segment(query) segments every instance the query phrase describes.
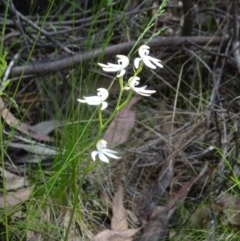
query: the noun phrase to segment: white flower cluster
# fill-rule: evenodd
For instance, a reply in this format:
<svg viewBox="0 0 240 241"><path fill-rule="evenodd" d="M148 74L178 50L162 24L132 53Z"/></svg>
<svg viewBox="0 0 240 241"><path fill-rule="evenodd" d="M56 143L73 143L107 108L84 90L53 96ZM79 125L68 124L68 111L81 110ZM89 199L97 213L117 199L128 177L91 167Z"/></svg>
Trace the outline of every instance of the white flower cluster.
<svg viewBox="0 0 240 241"><path fill-rule="evenodd" d="M138 50L139 57L134 60L134 65L135 69L139 69L141 63L152 69L156 69L156 66L162 68L163 68L161 61L148 55L150 47L146 45L141 45ZM97 63L105 72L118 72L117 77L122 79L130 62L128 57L123 55L117 55L118 60L117 64L107 63L108 64ZM107 142L101 139L97 142L96 146L96 150L91 153L92 158L95 162L97 155L101 161L108 163L109 161L108 157L115 159L120 159L121 157L116 156L117 152L113 150L107 148ZM108 89L102 88L98 88L97 96L83 97L83 99L78 99L78 101L82 103L86 103L90 105L101 106L101 111L107 108L108 104L106 101L109 95ZM146 90L147 86L138 87L140 78L135 75L130 77L127 83L124 87L124 90L132 90L138 94L144 96L150 96L157 91L153 90Z"/></svg>

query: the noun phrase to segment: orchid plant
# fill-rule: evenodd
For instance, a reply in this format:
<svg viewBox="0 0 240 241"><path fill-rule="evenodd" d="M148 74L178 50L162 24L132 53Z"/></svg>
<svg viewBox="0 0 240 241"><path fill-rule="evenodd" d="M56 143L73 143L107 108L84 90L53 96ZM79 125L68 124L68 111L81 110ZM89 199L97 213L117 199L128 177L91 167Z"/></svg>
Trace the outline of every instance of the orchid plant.
<svg viewBox="0 0 240 241"><path fill-rule="evenodd" d="M150 51L150 47L146 45L141 45L138 50L139 57L135 58L134 62L135 72L133 76L129 78L127 83L124 86L124 82L123 78L126 72L126 69L129 65L130 61L128 57L124 55L119 55L115 56L118 58L117 64L109 63L106 64L98 63L102 70L106 72L116 72L119 79L120 91L117 103L114 110L109 117L104 123L102 117L102 111L107 108L108 104L106 101L109 95L108 89L102 88L97 88L97 96L83 97L83 99L78 99L79 102L83 103L87 103L88 105L99 106L98 110L99 130L97 137L96 150L91 153L91 156L94 162L97 156L102 161L109 164L109 158L118 159L122 157L116 156L117 152L113 150L107 148L107 142L100 138L102 132L121 109L128 104L131 99L134 92L142 96L149 97L157 91L147 89L146 85L139 87L140 79L138 75L142 70L144 65L152 69L156 69L157 67L164 68L160 60L153 57L149 56ZM128 95L126 99L122 101L123 91L129 91Z"/></svg>

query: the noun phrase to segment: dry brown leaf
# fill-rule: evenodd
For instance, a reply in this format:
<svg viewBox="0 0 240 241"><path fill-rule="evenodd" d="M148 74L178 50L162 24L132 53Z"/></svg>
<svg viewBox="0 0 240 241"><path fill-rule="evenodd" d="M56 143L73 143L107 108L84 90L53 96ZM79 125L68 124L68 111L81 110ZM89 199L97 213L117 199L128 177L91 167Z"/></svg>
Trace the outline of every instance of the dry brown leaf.
<svg viewBox="0 0 240 241"><path fill-rule="evenodd" d="M3 170L0 166L0 171L1 175L4 175L6 183L6 190L11 190L20 188L25 186L28 185L28 181L26 177L22 177L12 173L6 170Z"/></svg>
<svg viewBox="0 0 240 241"><path fill-rule="evenodd" d="M112 203L112 208L113 216L111 222L111 229L113 230L105 230L96 235L93 239L93 241L132 241L132 237L136 232L140 230L141 229L128 229L127 217L127 213L126 210L123 205L123 188L121 184L120 184L117 191L114 196Z"/></svg>
<svg viewBox="0 0 240 241"><path fill-rule="evenodd" d="M165 207L156 207L153 212L148 223L147 224L144 229L144 232L140 240L141 241L157 241L166 240L168 233L168 209Z"/></svg>
<svg viewBox="0 0 240 241"><path fill-rule="evenodd" d="M117 191L114 196L112 203L112 208L113 216L111 222L111 229L114 231L119 231L128 229L127 217L127 213L125 208L123 205L123 188L121 184L120 184Z"/></svg>
<svg viewBox="0 0 240 241"><path fill-rule="evenodd" d="M35 130L43 134L47 134L46 135L50 133L54 130L63 125L64 124L61 121L57 120L52 119L54 120L49 120L38 123L36 125L32 126Z"/></svg>
<svg viewBox="0 0 240 241"><path fill-rule="evenodd" d="M133 128L135 120L135 112L131 110L132 106L137 103L140 99L139 97L135 97L120 111L119 111L112 121L104 135L103 139L107 141L109 144L107 145L111 148L113 148L127 141L129 134L130 130Z"/></svg>
<svg viewBox="0 0 240 241"><path fill-rule="evenodd" d="M32 192L32 188L28 187L30 188L26 188L18 190L14 192L8 192L4 199L4 196L0 196L0 208L3 208L7 206L7 207L16 205L24 201L28 200ZM5 202L6 200L6 204Z"/></svg>
<svg viewBox="0 0 240 241"><path fill-rule="evenodd" d="M103 231L98 234L94 237L92 241L125 241L132 240L132 236L141 229L128 229L126 230L119 231L105 230Z"/></svg>
<svg viewBox="0 0 240 241"><path fill-rule="evenodd" d="M5 109L5 104L2 98L0 96L0 108L2 117L8 125L13 127L17 129L19 131L35 139L43 141L52 141L54 140L50 137L46 135L35 130L34 127L32 127L24 123L23 123L19 120L6 108Z"/></svg>

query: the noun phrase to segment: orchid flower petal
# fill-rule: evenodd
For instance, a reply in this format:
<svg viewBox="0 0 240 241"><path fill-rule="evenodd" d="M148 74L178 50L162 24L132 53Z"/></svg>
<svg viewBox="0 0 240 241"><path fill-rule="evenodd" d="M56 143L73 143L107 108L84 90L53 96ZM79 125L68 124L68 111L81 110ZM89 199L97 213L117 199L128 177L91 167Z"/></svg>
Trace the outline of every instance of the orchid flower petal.
<svg viewBox="0 0 240 241"><path fill-rule="evenodd" d="M108 68L110 66L108 65L109 63L106 65L107 64L98 63L99 66L103 68Z"/></svg>
<svg viewBox="0 0 240 241"><path fill-rule="evenodd" d="M104 148L103 150L104 154L106 152L116 154L119 152L106 148Z"/></svg>
<svg viewBox="0 0 240 241"><path fill-rule="evenodd" d="M102 67L103 71L108 72L117 72L121 69L119 68L103 68Z"/></svg>
<svg viewBox="0 0 240 241"><path fill-rule="evenodd" d="M129 58L126 56L122 55L118 55L116 56L118 59L118 64L107 63L107 66L106 64L98 63L99 66L102 67L103 71L110 72L117 72L121 71L120 72L117 76L117 77L121 77L122 76L126 73L125 69L129 64Z"/></svg>
<svg viewBox="0 0 240 241"><path fill-rule="evenodd" d="M147 85L140 87L137 88L144 90L148 87L147 86Z"/></svg>
<svg viewBox="0 0 240 241"><path fill-rule="evenodd" d="M108 67L114 68L118 68L118 70L121 66L117 64L107 63L107 67L110 68Z"/></svg>
<svg viewBox="0 0 240 241"><path fill-rule="evenodd" d="M107 108L108 104L107 102L102 102L102 105L101 110L103 110Z"/></svg>
<svg viewBox="0 0 240 241"><path fill-rule="evenodd" d="M104 151L103 154L114 159L120 159L122 158L111 153Z"/></svg>
<svg viewBox="0 0 240 241"><path fill-rule="evenodd" d="M89 105L97 106L99 105L103 102L100 101L98 102L96 101L91 101L90 103L90 101L86 103Z"/></svg>
<svg viewBox="0 0 240 241"><path fill-rule="evenodd" d="M134 76L132 77L128 80L128 86L130 87L125 87L125 89L131 88L134 91L139 94L143 96L149 96L157 91L153 90L146 90L147 86L147 85L140 87L136 87L139 83L140 78L138 76Z"/></svg>
<svg viewBox="0 0 240 241"><path fill-rule="evenodd" d="M145 96L147 95L145 95L141 92L142 91L136 88L134 90L137 94ZM149 96L148 94L147 96Z"/></svg>
<svg viewBox="0 0 240 241"><path fill-rule="evenodd" d="M136 92L141 95L144 96L152 96L150 95L154 93L157 91L153 90L146 90L138 89L139 88L135 89L135 93Z"/></svg>
<svg viewBox="0 0 240 241"><path fill-rule="evenodd" d="M99 155L99 159L104 162L109 163L109 159L106 157L104 153L100 152Z"/></svg>
<svg viewBox="0 0 240 241"><path fill-rule="evenodd" d="M156 66L153 64L151 62L148 58L144 58L143 61L145 65L152 69L156 69Z"/></svg>
<svg viewBox="0 0 240 241"><path fill-rule="evenodd" d="M107 147L107 142L104 140L102 139L98 141L96 145L97 150L100 152L103 152L101 151Z"/></svg>
<svg viewBox="0 0 240 241"><path fill-rule="evenodd" d="M146 90L140 89L140 92L144 94L149 94L150 95L157 92L155 91L157 90Z"/></svg>
<svg viewBox="0 0 240 241"><path fill-rule="evenodd" d="M163 68L163 65L161 64L161 60L159 60L150 56L149 55L149 51L150 47L146 45L141 45L138 50L138 55L139 53L140 58L136 58L134 62L135 67L138 68L139 66L140 60L142 60L146 66L147 66L152 69L156 69L156 66Z"/></svg>
<svg viewBox="0 0 240 241"><path fill-rule="evenodd" d="M100 153L97 151L93 151L91 154L91 156L94 162L96 160L96 156Z"/></svg>
<svg viewBox="0 0 240 241"><path fill-rule="evenodd" d="M78 101L82 103L86 103L90 105L98 105L102 102L101 101L100 99L87 99L83 100L81 99L77 99Z"/></svg>
<svg viewBox="0 0 240 241"><path fill-rule="evenodd" d="M90 105L94 105L96 106L102 104L102 105L101 109L103 110L104 109L108 106L107 102L104 101L108 98L109 94L107 89L103 88L99 88L97 89L98 93L97 91L97 96L83 97L85 99L77 99L78 101L82 103L86 103Z"/></svg>
<svg viewBox="0 0 240 241"><path fill-rule="evenodd" d="M136 58L135 57L134 64L135 68L138 69L140 65L140 63L142 59L143 58L138 58L140 57Z"/></svg>
<svg viewBox="0 0 240 241"><path fill-rule="evenodd" d="M83 98L87 101L85 102L88 103L90 105L99 105L102 101L98 96L95 96L91 97L85 97Z"/></svg>
<svg viewBox="0 0 240 241"><path fill-rule="evenodd" d="M120 59L118 59L118 64L122 66L122 68L126 68L129 64L129 58L127 56L123 55L117 55L115 56Z"/></svg>
<svg viewBox="0 0 240 241"><path fill-rule="evenodd" d="M98 93L97 94L99 98L103 101L104 101L108 98L109 94L108 90L104 88L99 88L97 89Z"/></svg>
<svg viewBox="0 0 240 241"><path fill-rule="evenodd" d="M136 91L136 93L142 96L149 97L151 95L149 94L145 94L138 91Z"/></svg>
<svg viewBox="0 0 240 241"><path fill-rule="evenodd" d="M121 69L120 73L117 75L118 78L123 76L126 72L126 70L125 69Z"/></svg>
<svg viewBox="0 0 240 241"><path fill-rule="evenodd" d="M96 145L97 151L93 151L91 154L93 160L94 160L96 159L96 155L98 155L100 160L104 162L109 163L109 161L108 157L115 159L120 159L121 157L114 155L118 153L117 152L113 150L107 148L107 143L106 141L101 139L101 140L98 141Z"/></svg>
<svg viewBox="0 0 240 241"><path fill-rule="evenodd" d="M161 64L161 60L154 58L150 56L148 56L148 59L151 61L156 65L161 68L163 68L163 65Z"/></svg>
<svg viewBox="0 0 240 241"><path fill-rule="evenodd" d="M87 101L86 100L78 99L76 100L82 103L86 103Z"/></svg>
<svg viewBox="0 0 240 241"><path fill-rule="evenodd" d="M90 102L100 101L100 100L99 96L91 96L89 97L83 97L85 101Z"/></svg>
<svg viewBox="0 0 240 241"><path fill-rule="evenodd" d="M134 82L138 82L140 79L140 77L136 76L131 76L133 77L129 78L128 83L129 83L133 81Z"/></svg>
<svg viewBox="0 0 240 241"><path fill-rule="evenodd" d="M149 51L150 47L146 45L141 45L138 50L139 57L140 56L143 60L144 57L149 55Z"/></svg>

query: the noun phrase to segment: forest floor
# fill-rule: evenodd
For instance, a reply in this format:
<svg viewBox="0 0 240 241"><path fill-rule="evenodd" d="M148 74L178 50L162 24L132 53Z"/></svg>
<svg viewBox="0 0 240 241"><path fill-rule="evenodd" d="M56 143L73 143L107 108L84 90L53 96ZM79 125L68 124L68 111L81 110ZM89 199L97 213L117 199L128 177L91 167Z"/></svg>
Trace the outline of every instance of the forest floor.
<svg viewBox="0 0 240 241"><path fill-rule="evenodd" d="M38 3L30 10L31 4L24 6L15 1L0 0L0 22L2 31L0 49L0 104L1 108L0 135L1 151L0 240L53 241L51 240L90 241L145 241L240 240L240 199L239 195L240 181L240 101L240 43L239 39L240 25L238 1L175 0L161 1L81 1L81 5L75 0ZM143 44L150 46L150 56L160 60L164 68L151 69L144 65L140 75L140 85L157 92L147 97L134 93L130 101L113 118L109 119L119 102L119 94L122 90L115 73L103 71L98 63L117 63L116 54L129 56L130 63L123 78L124 83L138 71L133 66L134 58L138 57L138 48ZM122 158L118 160L111 159L109 164L90 158L99 136L108 142L108 147L117 151ZM84 96L95 95L98 88L109 89L108 107L104 110L78 102ZM121 101L128 95L124 92Z"/></svg>

